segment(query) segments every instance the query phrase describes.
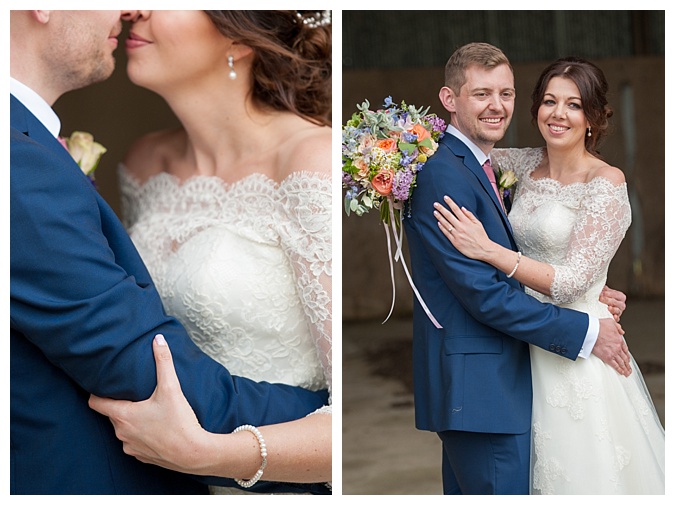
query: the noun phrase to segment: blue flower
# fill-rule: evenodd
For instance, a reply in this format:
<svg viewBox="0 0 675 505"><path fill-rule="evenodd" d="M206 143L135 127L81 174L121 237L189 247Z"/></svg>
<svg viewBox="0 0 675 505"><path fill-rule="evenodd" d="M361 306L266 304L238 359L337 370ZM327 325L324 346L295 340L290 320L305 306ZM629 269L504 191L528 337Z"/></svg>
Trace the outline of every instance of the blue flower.
<svg viewBox="0 0 675 505"><path fill-rule="evenodd" d="M418 137L415 133L407 132L403 132L401 137L404 142L408 143L412 143L416 142Z"/></svg>

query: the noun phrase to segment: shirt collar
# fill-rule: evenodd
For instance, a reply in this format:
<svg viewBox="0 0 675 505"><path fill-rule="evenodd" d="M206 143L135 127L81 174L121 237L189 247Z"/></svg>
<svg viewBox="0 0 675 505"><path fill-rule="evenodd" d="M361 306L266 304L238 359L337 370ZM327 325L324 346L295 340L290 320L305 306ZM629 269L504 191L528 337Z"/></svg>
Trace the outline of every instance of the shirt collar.
<svg viewBox="0 0 675 505"><path fill-rule="evenodd" d="M476 159L481 166L489 159L489 156L484 153L478 146L451 124L447 124L446 132L451 134L456 137L466 145L471 151L474 155Z"/></svg>
<svg viewBox="0 0 675 505"><path fill-rule="evenodd" d="M57 139L61 126L60 120L56 114L46 101L33 90L24 84L14 78L10 77L10 93L22 103L45 127Z"/></svg>

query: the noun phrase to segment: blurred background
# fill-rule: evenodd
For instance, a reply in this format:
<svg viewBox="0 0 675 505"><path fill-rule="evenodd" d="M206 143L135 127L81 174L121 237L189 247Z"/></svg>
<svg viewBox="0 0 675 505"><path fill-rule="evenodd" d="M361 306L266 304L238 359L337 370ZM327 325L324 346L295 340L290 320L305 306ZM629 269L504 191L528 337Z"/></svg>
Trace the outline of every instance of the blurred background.
<svg viewBox="0 0 675 505"><path fill-rule="evenodd" d="M609 83L609 102L614 111L610 132L599 150L608 163L625 171L633 214L633 222L610 268L608 285L628 294L628 308L622 320L629 346L641 368L664 424L665 340L665 11L343 11L342 18L342 125L357 111L356 106L367 99L374 110L390 95L394 101L429 107L446 121L450 118L438 100L438 90L443 86L444 64L455 49L469 42L487 42L502 48L514 68L517 98L514 116L506 137L496 147L542 146L543 142L530 117L530 96L539 73L556 58L573 55L587 58L602 68ZM343 494L441 494L440 443L435 434L415 430L411 371L412 311L413 294L401 265L396 265L396 305L391 319L383 325L393 299L384 230L380 227L377 212L361 217L342 215L343 299Z"/></svg>

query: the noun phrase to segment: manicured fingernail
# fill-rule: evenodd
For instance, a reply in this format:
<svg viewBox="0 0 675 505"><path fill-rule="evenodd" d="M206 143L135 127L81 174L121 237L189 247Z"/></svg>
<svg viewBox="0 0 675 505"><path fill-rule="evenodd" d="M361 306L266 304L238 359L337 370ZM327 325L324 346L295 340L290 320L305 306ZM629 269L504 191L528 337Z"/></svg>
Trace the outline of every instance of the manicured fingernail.
<svg viewBox="0 0 675 505"><path fill-rule="evenodd" d="M449 196L445 195L444 198L445 202L446 201L450 200Z"/></svg>
<svg viewBox="0 0 675 505"><path fill-rule="evenodd" d="M437 202L434 202L434 206L435 208L439 208L440 206L441 205Z"/></svg>
<svg viewBox="0 0 675 505"><path fill-rule="evenodd" d="M155 336L155 340L158 345L162 346L166 346L167 344L165 339L163 335L162 334L158 334Z"/></svg>

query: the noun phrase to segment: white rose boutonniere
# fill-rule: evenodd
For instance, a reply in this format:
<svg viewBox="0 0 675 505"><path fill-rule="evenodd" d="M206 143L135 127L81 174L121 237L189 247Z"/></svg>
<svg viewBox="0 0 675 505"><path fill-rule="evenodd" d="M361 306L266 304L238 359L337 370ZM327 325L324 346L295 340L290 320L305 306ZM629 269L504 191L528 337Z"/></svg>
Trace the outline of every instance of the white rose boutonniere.
<svg viewBox="0 0 675 505"><path fill-rule="evenodd" d="M511 198L515 190L515 186L518 180L513 170L502 170L498 167L497 172L497 185L507 212L510 211L511 203Z"/></svg>
<svg viewBox="0 0 675 505"><path fill-rule="evenodd" d="M94 173L99 163L101 156L108 150L103 146L94 140L93 136L86 132L74 131L70 137L64 139L68 150L85 175L94 181Z"/></svg>

